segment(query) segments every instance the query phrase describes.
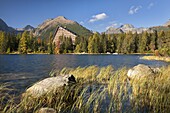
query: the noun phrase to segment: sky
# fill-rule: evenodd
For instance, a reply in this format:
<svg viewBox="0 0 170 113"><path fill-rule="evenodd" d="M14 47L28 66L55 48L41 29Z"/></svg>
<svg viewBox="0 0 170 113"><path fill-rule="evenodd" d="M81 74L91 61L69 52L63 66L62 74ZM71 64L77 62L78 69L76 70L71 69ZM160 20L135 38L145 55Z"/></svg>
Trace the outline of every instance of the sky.
<svg viewBox="0 0 170 113"><path fill-rule="evenodd" d="M27 25L31 25L34 27L36 27L44 21L50 18L55 18L58 16L63 16L68 19L73 20L79 23L90 30L95 31L101 32L105 31L110 27L118 27L123 24L131 24L137 27L148 27L161 25L170 19L170 0L0 0L0 18L4 20L8 25L14 28L22 28Z"/></svg>

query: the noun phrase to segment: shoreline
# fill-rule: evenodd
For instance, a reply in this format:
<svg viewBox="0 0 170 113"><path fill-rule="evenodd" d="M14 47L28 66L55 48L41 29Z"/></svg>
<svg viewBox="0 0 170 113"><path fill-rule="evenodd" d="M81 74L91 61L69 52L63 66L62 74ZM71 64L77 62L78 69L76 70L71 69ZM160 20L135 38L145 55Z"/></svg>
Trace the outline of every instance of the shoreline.
<svg viewBox="0 0 170 113"><path fill-rule="evenodd" d="M156 60L161 61L170 62L170 57L166 57L156 56L145 56L141 57L141 59L148 60Z"/></svg>
<svg viewBox="0 0 170 113"><path fill-rule="evenodd" d="M63 53L64 56L65 55L152 55L155 53L131 53L127 54L121 53ZM44 55L42 54L51 55L62 55L62 54L56 54L42 53L33 53L21 54L17 52L13 53L9 53L1 54L0 55L42 55L40 54Z"/></svg>

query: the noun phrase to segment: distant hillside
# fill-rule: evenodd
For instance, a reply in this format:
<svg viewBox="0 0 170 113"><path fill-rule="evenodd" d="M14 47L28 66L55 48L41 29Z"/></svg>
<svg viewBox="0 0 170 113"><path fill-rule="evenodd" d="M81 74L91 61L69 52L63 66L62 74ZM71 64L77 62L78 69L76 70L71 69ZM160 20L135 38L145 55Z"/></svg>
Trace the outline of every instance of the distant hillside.
<svg viewBox="0 0 170 113"><path fill-rule="evenodd" d="M170 27L166 26L154 26L156 27L151 27L151 29L156 30L159 32L160 31L169 31L170 29Z"/></svg>
<svg viewBox="0 0 170 113"><path fill-rule="evenodd" d="M16 32L16 30L14 28L10 27L0 18L0 31L11 32Z"/></svg>
<svg viewBox="0 0 170 113"><path fill-rule="evenodd" d="M16 28L16 30L21 32L26 31L34 31L36 29L30 25L27 25L23 28Z"/></svg>
<svg viewBox="0 0 170 113"><path fill-rule="evenodd" d="M69 20L62 16L60 16L58 17L53 19L49 19L45 21L36 28L35 32L35 36L39 36L43 38L49 37L50 32L53 32L54 33L57 27L60 26L66 27L66 28L80 36L82 36L86 37L92 34L91 31L82 26L76 22L71 20Z"/></svg>

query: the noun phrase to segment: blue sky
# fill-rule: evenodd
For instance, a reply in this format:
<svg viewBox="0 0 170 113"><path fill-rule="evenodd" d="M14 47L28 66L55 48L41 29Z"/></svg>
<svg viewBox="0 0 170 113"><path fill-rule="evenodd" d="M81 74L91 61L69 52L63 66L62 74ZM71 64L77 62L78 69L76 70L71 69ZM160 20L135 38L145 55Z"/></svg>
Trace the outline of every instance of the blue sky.
<svg viewBox="0 0 170 113"><path fill-rule="evenodd" d="M29 24L36 27L40 24L45 20L49 18L54 18L58 16L64 16L69 19L76 21L91 30L101 32L106 30L110 26L118 27L122 24L130 23L136 27L146 27L162 25L163 24L170 19L170 0L1 0L0 9L0 17L10 26L16 28L21 28Z"/></svg>

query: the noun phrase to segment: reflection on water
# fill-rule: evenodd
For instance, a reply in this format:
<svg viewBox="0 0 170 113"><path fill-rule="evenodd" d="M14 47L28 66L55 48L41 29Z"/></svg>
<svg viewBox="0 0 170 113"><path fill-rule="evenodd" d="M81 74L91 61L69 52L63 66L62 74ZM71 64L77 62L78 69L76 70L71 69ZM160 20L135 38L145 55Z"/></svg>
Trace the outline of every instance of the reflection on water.
<svg viewBox="0 0 170 113"><path fill-rule="evenodd" d="M50 71L56 69L61 69L64 67L70 67L72 68L80 66L82 67L92 65L102 66L113 65L116 69L120 68L124 66L129 67L131 67L140 63L149 65L154 66L160 66L167 65L169 64L161 61L150 61L142 60L139 58L143 55L0 55L0 83L4 83L8 82L12 84L13 86L21 91L22 91L29 86L37 81L49 76Z"/></svg>

